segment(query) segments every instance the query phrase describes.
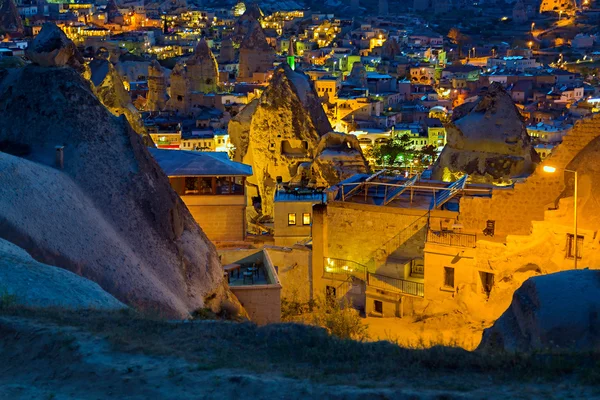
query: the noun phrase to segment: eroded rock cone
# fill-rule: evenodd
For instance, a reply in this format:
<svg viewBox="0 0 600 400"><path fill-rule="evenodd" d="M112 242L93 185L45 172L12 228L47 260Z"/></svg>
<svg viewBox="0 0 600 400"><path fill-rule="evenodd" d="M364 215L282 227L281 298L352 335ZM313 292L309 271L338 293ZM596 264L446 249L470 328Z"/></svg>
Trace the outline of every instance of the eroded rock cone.
<svg viewBox="0 0 600 400"><path fill-rule="evenodd" d="M18 8L13 0L0 0L0 31L11 33L23 34L23 27L22 20L18 11Z"/></svg>
<svg viewBox="0 0 600 400"><path fill-rule="evenodd" d="M329 132L321 138L315 153L316 155L312 167L312 176L316 181L318 186L329 186L348 178L356 174L363 174L369 172L369 168L368 163L365 158L357 138L353 135L348 135L337 132Z"/></svg>
<svg viewBox="0 0 600 400"><path fill-rule="evenodd" d="M61 29L54 24L48 22L43 25L40 32L26 50L25 55L35 64L45 67L58 67L69 66L80 72L83 71L83 58L78 51L75 45L65 34Z"/></svg>
<svg viewBox="0 0 600 400"><path fill-rule="evenodd" d="M519 111L509 95L499 83L495 82L489 88L477 101L463 104L455 109L451 121L445 124L447 143L435 165L433 173L434 178L451 181L466 173L476 182L496 183L509 181L515 177L530 175L540 160L535 150Z"/></svg>

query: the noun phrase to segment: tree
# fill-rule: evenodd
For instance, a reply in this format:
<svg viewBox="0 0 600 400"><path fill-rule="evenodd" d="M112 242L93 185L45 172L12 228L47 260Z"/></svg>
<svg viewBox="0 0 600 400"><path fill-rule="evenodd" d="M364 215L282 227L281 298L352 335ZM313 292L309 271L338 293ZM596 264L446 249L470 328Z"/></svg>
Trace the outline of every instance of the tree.
<svg viewBox="0 0 600 400"><path fill-rule="evenodd" d="M449 32L447 36L449 37L452 42L458 46L458 49L459 57L462 57L462 48L464 44L468 42L469 38L467 36L460 32L460 30L456 27L452 27Z"/></svg>
<svg viewBox="0 0 600 400"><path fill-rule="evenodd" d="M405 160L412 160L416 152L411 145L411 140L408 134L396 135L391 138L386 143L376 144L369 148L366 153L367 157L374 160L377 165L387 165L389 166L405 164Z"/></svg>

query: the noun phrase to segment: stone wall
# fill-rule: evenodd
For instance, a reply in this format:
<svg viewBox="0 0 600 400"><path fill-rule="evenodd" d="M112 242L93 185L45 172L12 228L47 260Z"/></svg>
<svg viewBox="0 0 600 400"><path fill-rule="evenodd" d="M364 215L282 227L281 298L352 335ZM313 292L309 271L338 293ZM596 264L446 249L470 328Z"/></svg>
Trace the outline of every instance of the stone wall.
<svg viewBox="0 0 600 400"><path fill-rule="evenodd" d="M326 216L327 220L324 244L325 257L349 260L364 264L368 262L379 249L388 241L414 222L428 214L428 210L378 206L354 203L330 202L327 206ZM452 220L456 217L456 213L445 211L434 211L431 216L430 222L434 227L441 224L440 220ZM313 248L318 245L315 241L313 235ZM313 232L315 228L316 219L313 223Z"/></svg>
<svg viewBox="0 0 600 400"><path fill-rule="evenodd" d="M233 286L229 289L233 292L249 315L251 321L259 325L263 325L271 323L277 323L281 321L281 285L278 284L274 285L261 285Z"/></svg>
<svg viewBox="0 0 600 400"><path fill-rule="evenodd" d="M244 240L246 231L245 226L245 206L241 205L214 206L206 205L198 206L188 205L190 212L196 221L201 227L211 241L240 241Z"/></svg>
<svg viewBox="0 0 600 400"><path fill-rule="evenodd" d="M299 247L289 248L269 246L264 248L268 254L274 267L278 272L278 276L282 287L281 296L286 299L306 303L312 298L311 251L305 247Z"/></svg>
<svg viewBox="0 0 600 400"><path fill-rule="evenodd" d="M531 222L543 220L545 210L555 207L555 203L563 191L568 180L572 178L572 174L562 172L580 151L594 139L600 135L600 115L591 118L578 121L570 132L563 138L563 142L537 167L536 171L523 182L515 184L514 189L506 188L494 189L492 198L463 197L460 202L460 221L466 230L480 233L485 229L487 220L495 220L495 230L498 235L515 234L529 234L531 230ZM557 172L552 174L546 173L542 168L546 165L557 167Z"/></svg>

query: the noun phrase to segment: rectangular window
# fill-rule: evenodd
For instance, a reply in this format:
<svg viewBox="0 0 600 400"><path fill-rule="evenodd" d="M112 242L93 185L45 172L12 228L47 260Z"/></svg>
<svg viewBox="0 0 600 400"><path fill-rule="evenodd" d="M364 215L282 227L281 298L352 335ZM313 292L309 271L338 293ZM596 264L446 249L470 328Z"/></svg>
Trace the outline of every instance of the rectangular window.
<svg viewBox="0 0 600 400"><path fill-rule="evenodd" d="M444 267L444 285L445 287L454 288L454 268L450 267Z"/></svg>
<svg viewBox="0 0 600 400"><path fill-rule="evenodd" d="M574 240L574 235L572 234L567 234L566 253L566 257L569 258L574 258L575 251ZM577 239L577 258L580 259L582 258L582 252L583 242L584 236L578 234Z"/></svg>
<svg viewBox="0 0 600 400"><path fill-rule="evenodd" d="M296 225L296 214L294 213L289 213L288 216L288 225Z"/></svg>
<svg viewBox="0 0 600 400"><path fill-rule="evenodd" d="M494 274L486 272L481 271L479 272L482 286L482 292L488 296L489 296L493 287L494 283Z"/></svg>
<svg viewBox="0 0 600 400"><path fill-rule="evenodd" d="M303 213L303 225L310 225L311 223L311 214L309 213Z"/></svg>

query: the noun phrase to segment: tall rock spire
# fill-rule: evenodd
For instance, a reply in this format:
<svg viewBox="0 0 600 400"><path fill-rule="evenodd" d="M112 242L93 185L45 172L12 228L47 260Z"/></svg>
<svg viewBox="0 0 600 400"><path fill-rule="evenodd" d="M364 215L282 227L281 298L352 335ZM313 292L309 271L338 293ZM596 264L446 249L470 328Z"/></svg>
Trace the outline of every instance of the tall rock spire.
<svg viewBox="0 0 600 400"><path fill-rule="evenodd" d="M4 31L10 34L10 33L23 34L23 24L19 13L16 4L15 6L14 0L0 0L0 32Z"/></svg>
<svg viewBox="0 0 600 400"><path fill-rule="evenodd" d="M186 61L187 69L187 76L190 83L190 91L207 93L216 92L218 89L218 79L219 75L218 70L218 65L215 57L204 38L203 37L198 44L193 55Z"/></svg>

